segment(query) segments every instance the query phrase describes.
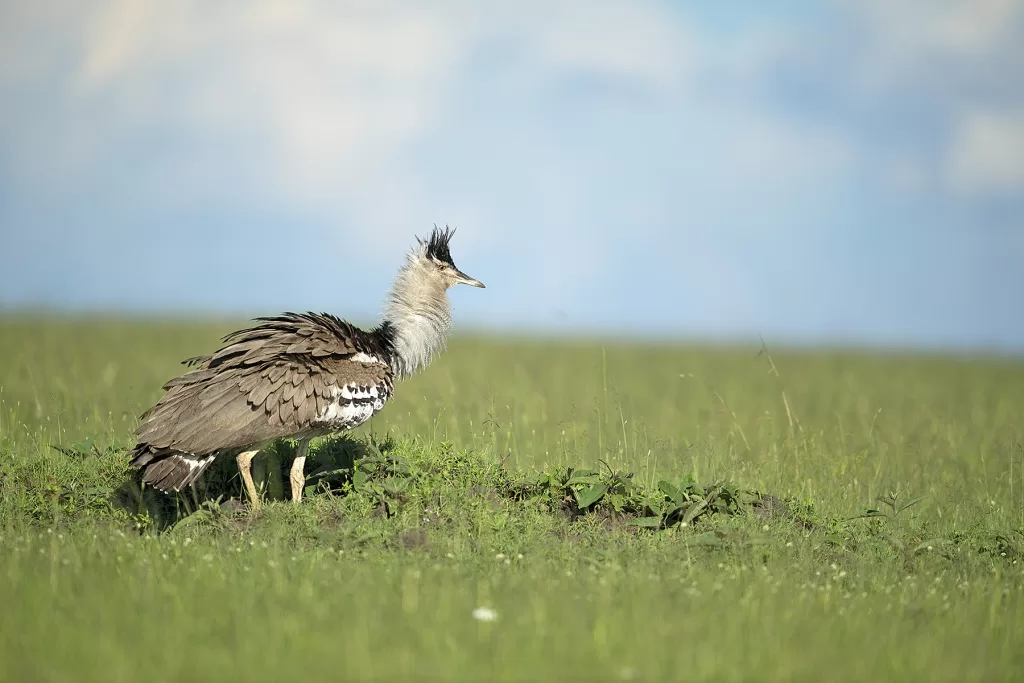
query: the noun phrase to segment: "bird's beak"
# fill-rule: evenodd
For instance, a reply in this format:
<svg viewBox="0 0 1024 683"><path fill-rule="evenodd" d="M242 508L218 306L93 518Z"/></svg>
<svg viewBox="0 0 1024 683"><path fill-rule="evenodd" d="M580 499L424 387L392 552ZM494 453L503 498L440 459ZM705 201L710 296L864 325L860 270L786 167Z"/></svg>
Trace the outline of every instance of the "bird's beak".
<svg viewBox="0 0 1024 683"><path fill-rule="evenodd" d="M456 276L457 278L456 283L466 284L474 287L485 288L485 285L481 282L469 276L460 270L456 269Z"/></svg>

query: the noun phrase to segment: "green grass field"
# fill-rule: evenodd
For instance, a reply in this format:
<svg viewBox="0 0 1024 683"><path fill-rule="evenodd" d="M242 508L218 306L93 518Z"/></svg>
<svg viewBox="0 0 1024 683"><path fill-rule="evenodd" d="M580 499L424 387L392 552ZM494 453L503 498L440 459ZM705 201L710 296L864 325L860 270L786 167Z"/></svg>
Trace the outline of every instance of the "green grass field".
<svg viewBox="0 0 1024 683"><path fill-rule="evenodd" d="M237 324L48 320L6 317L0 328L0 681L322 680L497 679L520 680L1024 680L1024 364L1017 360L657 346L557 341L456 338L436 365L404 385L379 417L347 438L315 442L308 498L297 506L282 500L288 442L257 462L271 503L255 515L236 502L241 488L232 461L213 468L195 494L174 498L139 489L125 461L138 414L156 400L182 358L210 351Z"/></svg>

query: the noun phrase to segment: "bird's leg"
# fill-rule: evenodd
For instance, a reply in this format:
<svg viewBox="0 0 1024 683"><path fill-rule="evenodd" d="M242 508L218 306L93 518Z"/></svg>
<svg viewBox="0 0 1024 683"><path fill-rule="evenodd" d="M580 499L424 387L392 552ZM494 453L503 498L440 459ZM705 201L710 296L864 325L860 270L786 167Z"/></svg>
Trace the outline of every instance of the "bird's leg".
<svg viewBox="0 0 1024 683"><path fill-rule="evenodd" d="M251 505L254 509L258 509L261 505L261 499L254 483L252 475L252 460L259 451L256 450L242 452L235 458Z"/></svg>
<svg viewBox="0 0 1024 683"><path fill-rule="evenodd" d="M295 457L293 461L290 473L290 479L292 495L292 500L297 503L301 500L305 482L304 467L309 444L309 440L302 440L298 442Z"/></svg>

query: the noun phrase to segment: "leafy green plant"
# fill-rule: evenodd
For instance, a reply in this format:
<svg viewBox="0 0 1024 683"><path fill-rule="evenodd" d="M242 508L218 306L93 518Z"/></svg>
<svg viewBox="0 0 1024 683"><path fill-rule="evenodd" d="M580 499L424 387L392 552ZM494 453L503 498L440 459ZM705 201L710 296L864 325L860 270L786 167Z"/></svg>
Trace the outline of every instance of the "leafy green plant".
<svg viewBox="0 0 1024 683"><path fill-rule="evenodd" d="M637 524L650 528L664 528L679 524L685 526L691 525L700 518L716 514L733 515L746 513L749 505L758 495L753 492L743 492L735 484L719 482L706 488L699 485L692 475L688 475L677 484L666 480L659 481L657 494L648 496L646 504L646 515L638 520Z"/></svg>
<svg viewBox="0 0 1024 683"><path fill-rule="evenodd" d="M899 525L901 514L925 500L925 496L907 496L896 490L875 499L883 505L878 508L870 508L859 514L849 518L850 520L863 518L876 519L884 519L895 525Z"/></svg>
<svg viewBox="0 0 1024 683"><path fill-rule="evenodd" d="M906 571L911 571L918 556L932 551L949 558L945 548L950 541L944 538L935 538L923 539L918 535L909 533L904 527L903 518L905 512L925 500L925 496L913 496L901 493L897 489L875 499L882 504L877 508L870 508L859 514L852 516L847 520L868 519L877 523L872 527L873 532L885 540L899 556Z"/></svg>
<svg viewBox="0 0 1024 683"><path fill-rule="evenodd" d="M526 477L517 487L517 496L524 498L539 498L550 506L560 508L574 518L601 510L627 519L632 526L654 530L680 525L687 526L714 514L733 515L745 514L753 502L759 499L759 493L741 490L737 485L727 482L719 482L707 487L702 486L689 474L678 483L662 479L655 490L648 490L636 482L633 473L614 470L607 466L602 470L563 468L552 468Z"/></svg>

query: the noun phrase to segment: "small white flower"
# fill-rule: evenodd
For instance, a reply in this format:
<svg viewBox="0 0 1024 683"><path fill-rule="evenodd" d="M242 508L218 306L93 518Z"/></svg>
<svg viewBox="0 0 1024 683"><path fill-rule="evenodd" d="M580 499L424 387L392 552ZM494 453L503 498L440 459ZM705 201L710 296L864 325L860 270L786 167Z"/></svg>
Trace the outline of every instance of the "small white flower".
<svg viewBox="0 0 1024 683"><path fill-rule="evenodd" d="M495 557L495 559L500 561L501 560L505 559L506 556L502 553L498 553Z"/></svg>
<svg viewBox="0 0 1024 683"><path fill-rule="evenodd" d="M472 614L473 618L479 621L486 622L493 622L499 617L496 611L487 607L477 607Z"/></svg>

